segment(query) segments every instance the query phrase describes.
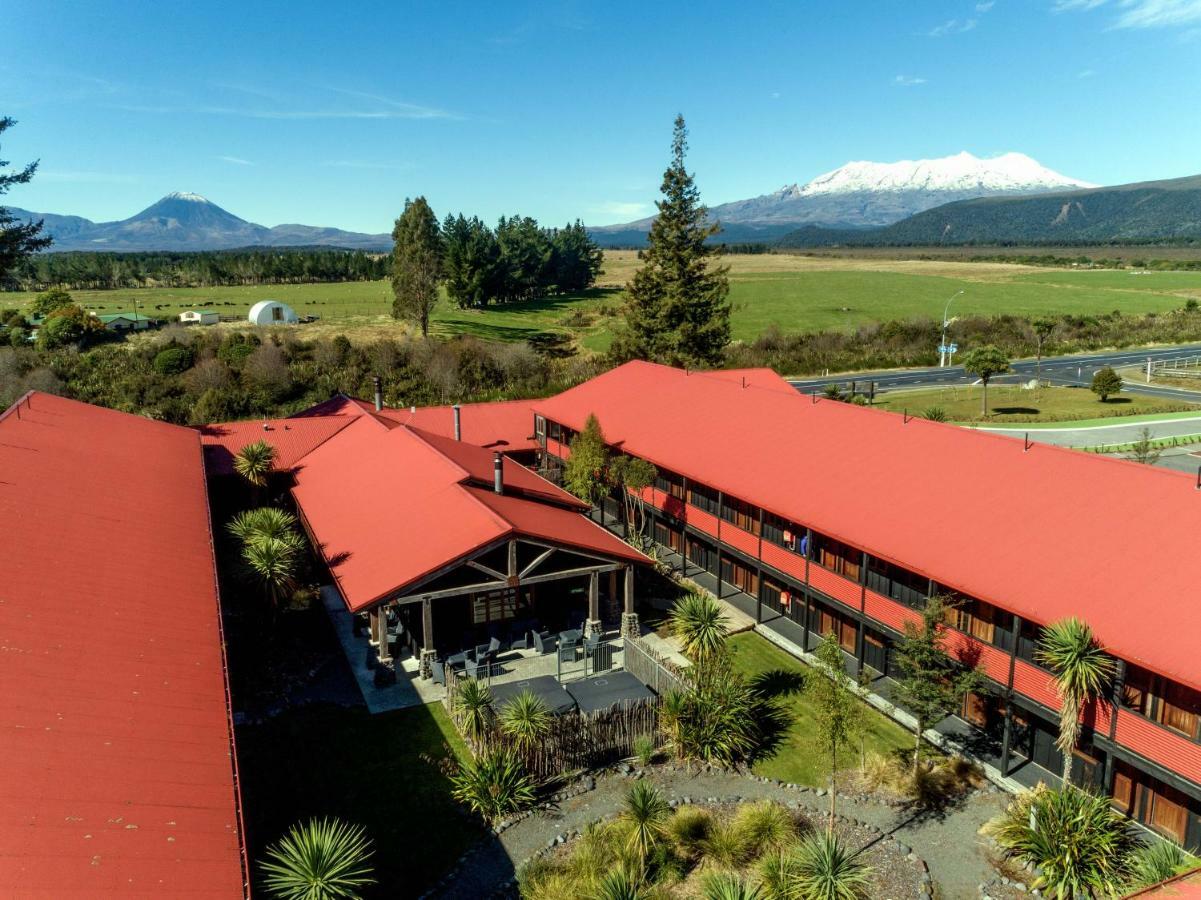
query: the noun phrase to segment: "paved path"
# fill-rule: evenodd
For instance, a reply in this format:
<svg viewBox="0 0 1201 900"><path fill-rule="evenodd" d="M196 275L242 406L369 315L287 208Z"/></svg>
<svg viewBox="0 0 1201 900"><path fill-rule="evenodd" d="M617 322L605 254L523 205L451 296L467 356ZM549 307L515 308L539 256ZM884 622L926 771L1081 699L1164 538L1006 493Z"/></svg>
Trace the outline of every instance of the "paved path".
<svg viewBox="0 0 1201 900"><path fill-rule="evenodd" d="M873 801L839 796L839 814L876 827L909 847L929 865L931 875L945 898L969 898L977 896L977 886L996 874L984 854L984 841L976 834L982 824L1002 809L1006 798L992 789L967 796L960 805L940 814L920 816ZM490 836L471 854L447 882L428 896L439 898L488 897L513 876L523 863L559 836L582 830L590 823L619 812L632 778L616 774L598 776L595 789L565 800L556 810L543 811L517 822L497 836ZM747 800L774 799L784 802L797 801L801 807L819 814L828 809L828 799L813 792L725 772L688 773L673 769L655 768L653 779L668 799L690 798L696 802L741 798Z"/></svg>

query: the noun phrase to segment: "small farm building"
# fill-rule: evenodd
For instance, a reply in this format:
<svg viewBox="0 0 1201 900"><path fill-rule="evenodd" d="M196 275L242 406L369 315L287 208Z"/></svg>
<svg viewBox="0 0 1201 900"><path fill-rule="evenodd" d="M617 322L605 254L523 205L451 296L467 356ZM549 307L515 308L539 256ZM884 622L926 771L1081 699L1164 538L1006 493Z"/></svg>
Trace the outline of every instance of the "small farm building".
<svg viewBox="0 0 1201 900"><path fill-rule="evenodd" d="M212 310L188 310L179 314L179 321L185 324L214 325L218 323L220 319L219 312Z"/></svg>
<svg viewBox="0 0 1201 900"><path fill-rule="evenodd" d="M296 324L299 320L297 315L291 307L281 302L273 300L265 300L257 303L251 308L248 317L249 321L253 324L258 325L285 324Z"/></svg>

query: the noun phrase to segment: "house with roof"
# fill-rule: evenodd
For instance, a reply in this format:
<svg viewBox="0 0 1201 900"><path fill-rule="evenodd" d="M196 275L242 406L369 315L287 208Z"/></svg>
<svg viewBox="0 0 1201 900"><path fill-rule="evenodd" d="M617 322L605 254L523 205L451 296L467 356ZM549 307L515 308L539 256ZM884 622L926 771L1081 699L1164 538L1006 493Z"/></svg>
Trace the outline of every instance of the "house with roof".
<svg viewBox="0 0 1201 900"><path fill-rule="evenodd" d="M179 314L179 321L186 325L214 325L219 323L220 319L220 315L218 311L209 309L201 309L199 310L187 310Z"/></svg>
<svg viewBox="0 0 1201 900"><path fill-rule="evenodd" d="M108 331L119 332L140 331L151 327L156 320L136 312L119 312L115 313L95 315Z"/></svg>

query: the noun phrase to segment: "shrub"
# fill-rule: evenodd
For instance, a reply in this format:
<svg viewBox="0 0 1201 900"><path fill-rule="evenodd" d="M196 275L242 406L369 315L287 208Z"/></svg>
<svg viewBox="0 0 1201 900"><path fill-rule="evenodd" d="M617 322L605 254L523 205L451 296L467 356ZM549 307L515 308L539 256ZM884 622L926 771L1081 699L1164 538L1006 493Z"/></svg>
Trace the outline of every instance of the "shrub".
<svg viewBox="0 0 1201 900"><path fill-rule="evenodd" d="M457 772L451 776L452 795L490 823L494 824L506 816L525 809L533 804L535 797L535 786L532 778L526 774L514 751L510 747L486 752L474 760L462 764Z"/></svg>
<svg viewBox="0 0 1201 900"><path fill-rule="evenodd" d="M1016 797L1003 814L986 823L982 831L993 836L1007 855L1040 868L1041 874L1032 885L1051 895L1070 897L1120 893L1127 860L1134 846L1124 817L1111 807L1108 799L1071 787L1058 791L1040 787Z"/></svg>
<svg viewBox="0 0 1201 900"><path fill-rule="evenodd" d="M1158 840L1153 843L1141 846L1132 853L1129 859L1129 882L1127 887L1132 890L1148 887L1170 878L1197 865L1199 860L1175 844Z"/></svg>
<svg viewBox="0 0 1201 900"><path fill-rule="evenodd" d="M644 767L648 766L653 762L657 752L655 742L653 738L648 736L642 736L635 739L632 747L634 755L637 759L640 765Z"/></svg>
<svg viewBox="0 0 1201 900"><path fill-rule="evenodd" d="M948 421L948 415L945 409L939 406L930 406L923 410L921 414L922 418L932 421L939 422L944 422Z"/></svg>
<svg viewBox="0 0 1201 900"><path fill-rule="evenodd" d="M788 809L776 802L770 800L745 804L739 807L732 821L732 827L741 832L748 847L757 855L769 850L778 850L793 842L796 837L796 826Z"/></svg>
<svg viewBox="0 0 1201 900"><path fill-rule="evenodd" d="M724 872L710 874L705 877L702 884L704 900L763 900L763 893L759 886L747 882L737 874Z"/></svg>
<svg viewBox="0 0 1201 900"><path fill-rule="evenodd" d="M169 376L178 375L192 367L194 360L194 352L188 347L174 346L160 351L153 360L153 366L156 372L162 375Z"/></svg>
<svg viewBox="0 0 1201 900"><path fill-rule="evenodd" d="M791 860L793 875L791 897L797 900L858 900L865 896L870 870L856 859L856 855L848 850L836 835L823 831L811 834L800 844Z"/></svg>
<svg viewBox="0 0 1201 900"><path fill-rule="evenodd" d="M367 861L372 854L371 843L361 826L353 826L335 819L314 819L293 826L277 843L267 849L265 859L261 864L267 894L282 900L348 900L359 897L359 889L375 883Z"/></svg>
<svg viewBox="0 0 1201 900"><path fill-rule="evenodd" d="M478 740L488 731L492 720L492 696L487 684L468 678L464 678L458 681L456 691L451 702L452 708L459 718L461 726L468 737Z"/></svg>
<svg viewBox="0 0 1201 900"><path fill-rule="evenodd" d="M1093 393L1097 394L1102 402L1107 401L1108 397L1122 392L1123 380L1112 367L1106 366L1095 372L1090 388Z"/></svg>
<svg viewBox="0 0 1201 900"><path fill-rule="evenodd" d="M551 716L546 704L542 699L528 690L523 690L501 709L500 718L500 729L520 752L527 753L535 747L546 735L550 728Z"/></svg>
<svg viewBox="0 0 1201 900"><path fill-rule="evenodd" d="M728 619L717 600L706 594L689 593L676 602L671 612L670 619L673 633L680 638L685 653L697 660L720 651L724 648L728 633Z"/></svg>
<svg viewBox="0 0 1201 900"><path fill-rule="evenodd" d="M708 810L690 805L686 805L678 808L667 824L667 834L678 850L686 856L693 857L700 855L713 827L713 816Z"/></svg>
<svg viewBox="0 0 1201 900"><path fill-rule="evenodd" d="M627 824L630 830L626 846L641 860L645 860L651 850L665 834L665 827L671 812L670 806L657 789L645 780L638 780L631 786L626 795L621 820Z"/></svg>
<svg viewBox="0 0 1201 900"><path fill-rule="evenodd" d="M702 846L704 856L712 862L724 868L733 869L740 867L750 860L753 849L748 843L746 834L731 820L721 822L714 822Z"/></svg>

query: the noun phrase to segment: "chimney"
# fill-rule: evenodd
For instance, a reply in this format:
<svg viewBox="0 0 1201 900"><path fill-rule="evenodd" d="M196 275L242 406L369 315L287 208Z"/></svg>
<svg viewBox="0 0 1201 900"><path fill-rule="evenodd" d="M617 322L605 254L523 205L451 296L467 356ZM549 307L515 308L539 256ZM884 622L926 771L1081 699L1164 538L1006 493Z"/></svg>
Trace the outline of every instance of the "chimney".
<svg viewBox="0 0 1201 900"><path fill-rule="evenodd" d="M372 379L374 387L374 405L377 412L382 411L383 405L383 401L382 382L380 376L373 374Z"/></svg>
<svg viewBox="0 0 1201 900"><path fill-rule="evenodd" d="M454 421L454 439L457 441L461 441L461 409L459 404L452 405Z"/></svg>
<svg viewBox="0 0 1201 900"><path fill-rule="evenodd" d="M494 490L496 494L504 494L503 469L503 458L501 452L494 452L493 458L494 480Z"/></svg>

